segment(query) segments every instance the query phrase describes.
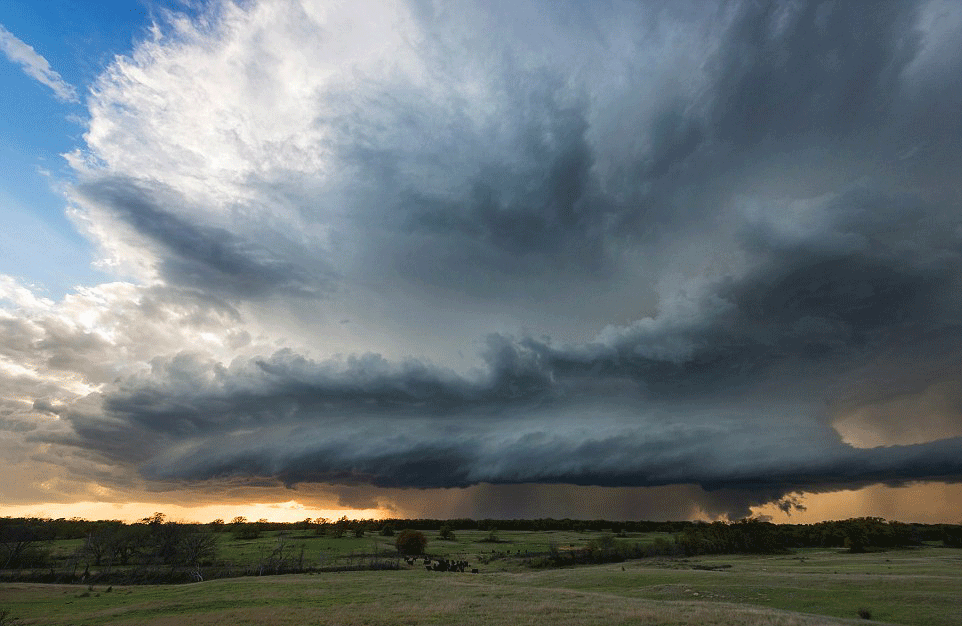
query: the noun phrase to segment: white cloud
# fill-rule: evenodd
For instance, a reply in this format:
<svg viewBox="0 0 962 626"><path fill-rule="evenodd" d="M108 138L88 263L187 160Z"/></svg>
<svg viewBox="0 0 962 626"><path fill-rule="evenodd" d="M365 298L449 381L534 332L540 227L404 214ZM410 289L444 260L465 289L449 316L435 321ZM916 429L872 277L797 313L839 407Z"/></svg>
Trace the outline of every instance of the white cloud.
<svg viewBox="0 0 962 626"><path fill-rule="evenodd" d="M51 68L49 62L29 45L20 40L0 24L0 49L10 62L20 65L24 72L32 78L52 89L58 99L65 102L78 102L77 90L65 81L58 73Z"/></svg>

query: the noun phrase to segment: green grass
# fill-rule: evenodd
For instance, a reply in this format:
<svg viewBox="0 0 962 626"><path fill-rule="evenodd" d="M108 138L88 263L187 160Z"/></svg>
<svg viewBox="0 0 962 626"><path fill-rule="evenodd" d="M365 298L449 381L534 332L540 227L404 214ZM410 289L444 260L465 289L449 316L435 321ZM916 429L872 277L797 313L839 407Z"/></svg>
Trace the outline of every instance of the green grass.
<svg viewBox="0 0 962 626"><path fill-rule="evenodd" d="M394 538L371 534L358 538L348 534L338 539L328 535L317 535L309 531L295 531L290 533L266 532L256 539L240 540L225 532L219 535L218 554L217 560L238 567L257 564L274 549L283 536L287 550L299 551L304 546L304 564L307 568L350 566L375 553L384 556L395 555ZM455 540L441 540L437 532L425 531L428 542L426 554L433 557L483 562L503 570L518 570L525 566L524 560L548 552L551 543L562 549L584 548L588 542L604 533L591 532L579 533L571 531L498 531L496 535L499 541L495 543L486 542L490 532L473 530L469 531L455 531ZM672 536L662 533L630 533L617 541L632 543L652 543L656 537L668 538Z"/></svg>
<svg viewBox="0 0 962 626"><path fill-rule="evenodd" d="M784 626L816 624L866 624L858 616L859 607L869 610L876 621L921 626L962 625L962 551L938 547L863 554L850 554L829 550L812 550L780 556L718 556L683 559L646 559L619 564L536 570L524 567L523 556L501 557L482 567L479 575L426 572L421 565L396 571L331 572L308 575L252 577L173 586L95 587L16 583L0 585L0 606L25 625L168 625L188 623L204 625L399 624L451 624L503 625L550 624L560 626L615 624L776 624ZM478 544L470 533L459 533L454 543L431 539L428 550L439 556L465 552L474 565L476 548L533 550L552 533L499 533L508 544ZM302 540L332 554L370 548L372 539L323 538ZM591 536L572 533L570 544L587 541ZM235 546L240 554L251 546Z"/></svg>
<svg viewBox="0 0 962 626"><path fill-rule="evenodd" d="M957 601L962 595L962 552L939 548L863 554L848 554L841 551L802 551L792 556L718 556L676 560L643 560L626 563L623 574L619 565L579 569L581 575L565 584L579 590L604 590L635 597L655 600L698 599L702 601L747 604L840 617L856 617L859 608L867 608L877 621L924 625L962 624L962 609ZM550 584L562 572L546 572L537 576ZM640 577L646 584L637 584Z"/></svg>

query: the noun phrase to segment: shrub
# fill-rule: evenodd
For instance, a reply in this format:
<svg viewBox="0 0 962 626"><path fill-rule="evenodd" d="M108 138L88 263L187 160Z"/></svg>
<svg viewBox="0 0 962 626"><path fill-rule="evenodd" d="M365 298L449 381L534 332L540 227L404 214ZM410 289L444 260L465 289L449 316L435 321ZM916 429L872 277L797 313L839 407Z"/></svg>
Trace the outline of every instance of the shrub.
<svg viewBox="0 0 962 626"><path fill-rule="evenodd" d="M230 529L235 539L240 540L247 540L258 539L261 534L261 528L259 523L252 523L242 516L237 516L232 521L230 525Z"/></svg>
<svg viewBox="0 0 962 626"><path fill-rule="evenodd" d="M942 536L943 544L947 547L962 548L962 526L955 525L953 526L944 526L942 529Z"/></svg>
<svg viewBox="0 0 962 626"><path fill-rule="evenodd" d="M410 555L419 555L423 554L427 544L427 540L424 534L419 531L410 529L406 529L397 534L395 538L395 545L399 553Z"/></svg>
<svg viewBox="0 0 962 626"><path fill-rule="evenodd" d="M20 626L24 623L21 620L11 617L9 609L0 609L0 626Z"/></svg>
<svg viewBox="0 0 962 626"><path fill-rule="evenodd" d="M453 530L447 525L442 525L439 531L439 537L444 540L454 540L455 536Z"/></svg>
<svg viewBox="0 0 962 626"><path fill-rule="evenodd" d="M587 547L590 552L610 552L616 547L615 535L610 534L606 534L589 541Z"/></svg>
<svg viewBox="0 0 962 626"><path fill-rule="evenodd" d="M870 620L872 619L872 614L868 609L864 608L859 608L858 613L859 617L863 619Z"/></svg>

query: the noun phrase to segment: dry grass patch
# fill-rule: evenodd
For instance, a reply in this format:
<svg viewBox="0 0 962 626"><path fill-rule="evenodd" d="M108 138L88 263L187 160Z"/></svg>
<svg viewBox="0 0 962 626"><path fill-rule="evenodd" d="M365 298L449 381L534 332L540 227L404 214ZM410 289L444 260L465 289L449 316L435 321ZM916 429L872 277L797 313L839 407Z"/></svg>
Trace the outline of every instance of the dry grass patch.
<svg viewBox="0 0 962 626"><path fill-rule="evenodd" d="M279 577L167 587L136 588L134 595L116 594L121 606L102 606L103 597L80 600L39 585L17 591L33 598L34 610L24 625L55 625L172 626L188 623L203 626L301 626L305 625L374 626L453 624L472 626L596 626L649 624L653 626L722 626L732 624L805 626L848 622L754 607L688 602L664 602L606 593L559 588L518 586L493 575L490 581L461 582L450 576L408 576L407 580L359 573L322 577Z"/></svg>

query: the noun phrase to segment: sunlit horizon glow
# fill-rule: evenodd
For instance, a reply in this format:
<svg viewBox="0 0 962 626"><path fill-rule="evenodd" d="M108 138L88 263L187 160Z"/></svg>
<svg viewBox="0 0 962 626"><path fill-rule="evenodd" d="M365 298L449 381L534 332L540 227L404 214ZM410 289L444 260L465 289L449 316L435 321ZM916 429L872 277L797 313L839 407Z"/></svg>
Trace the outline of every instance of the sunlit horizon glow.
<svg viewBox="0 0 962 626"><path fill-rule="evenodd" d="M204 523L218 519L229 521L241 515L251 521L265 519L270 522L292 523L308 519L326 519L334 521L344 516L353 520L408 519L426 518L453 519L466 516L438 511L432 515L423 510L407 516L404 511L391 508L359 509L333 507L323 508L292 501L218 504L208 503L190 506L167 501L149 502L97 502L43 503L0 507L0 516L56 519L119 520L132 524L160 512L170 521ZM777 524L805 524L864 517L878 517L891 521L929 524L962 523L956 502L962 500L962 485L929 483L895 487L876 485L860 489L818 494L798 494L799 501L805 508L786 511L773 504L752 507L750 516L767 520ZM691 515L672 518L592 515L544 515L540 517L560 519L608 519L612 521L715 521L728 519L723 515L697 510Z"/></svg>
<svg viewBox="0 0 962 626"><path fill-rule="evenodd" d="M271 522L299 522L309 518L313 520L326 519L334 521L346 515L350 519L379 519L390 517L385 511L374 509L321 509L308 507L292 500L287 502L234 504L226 505L209 504L190 506L159 502L155 503L143 502L110 503L98 502L42 503L31 505L7 506L0 509L0 516L21 518L60 519L80 518L93 521L106 520L115 520L132 523L148 518L156 513L163 513L167 521L193 523L208 523L217 519L228 522L239 516L243 517L252 522L265 519Z"/></svg>

